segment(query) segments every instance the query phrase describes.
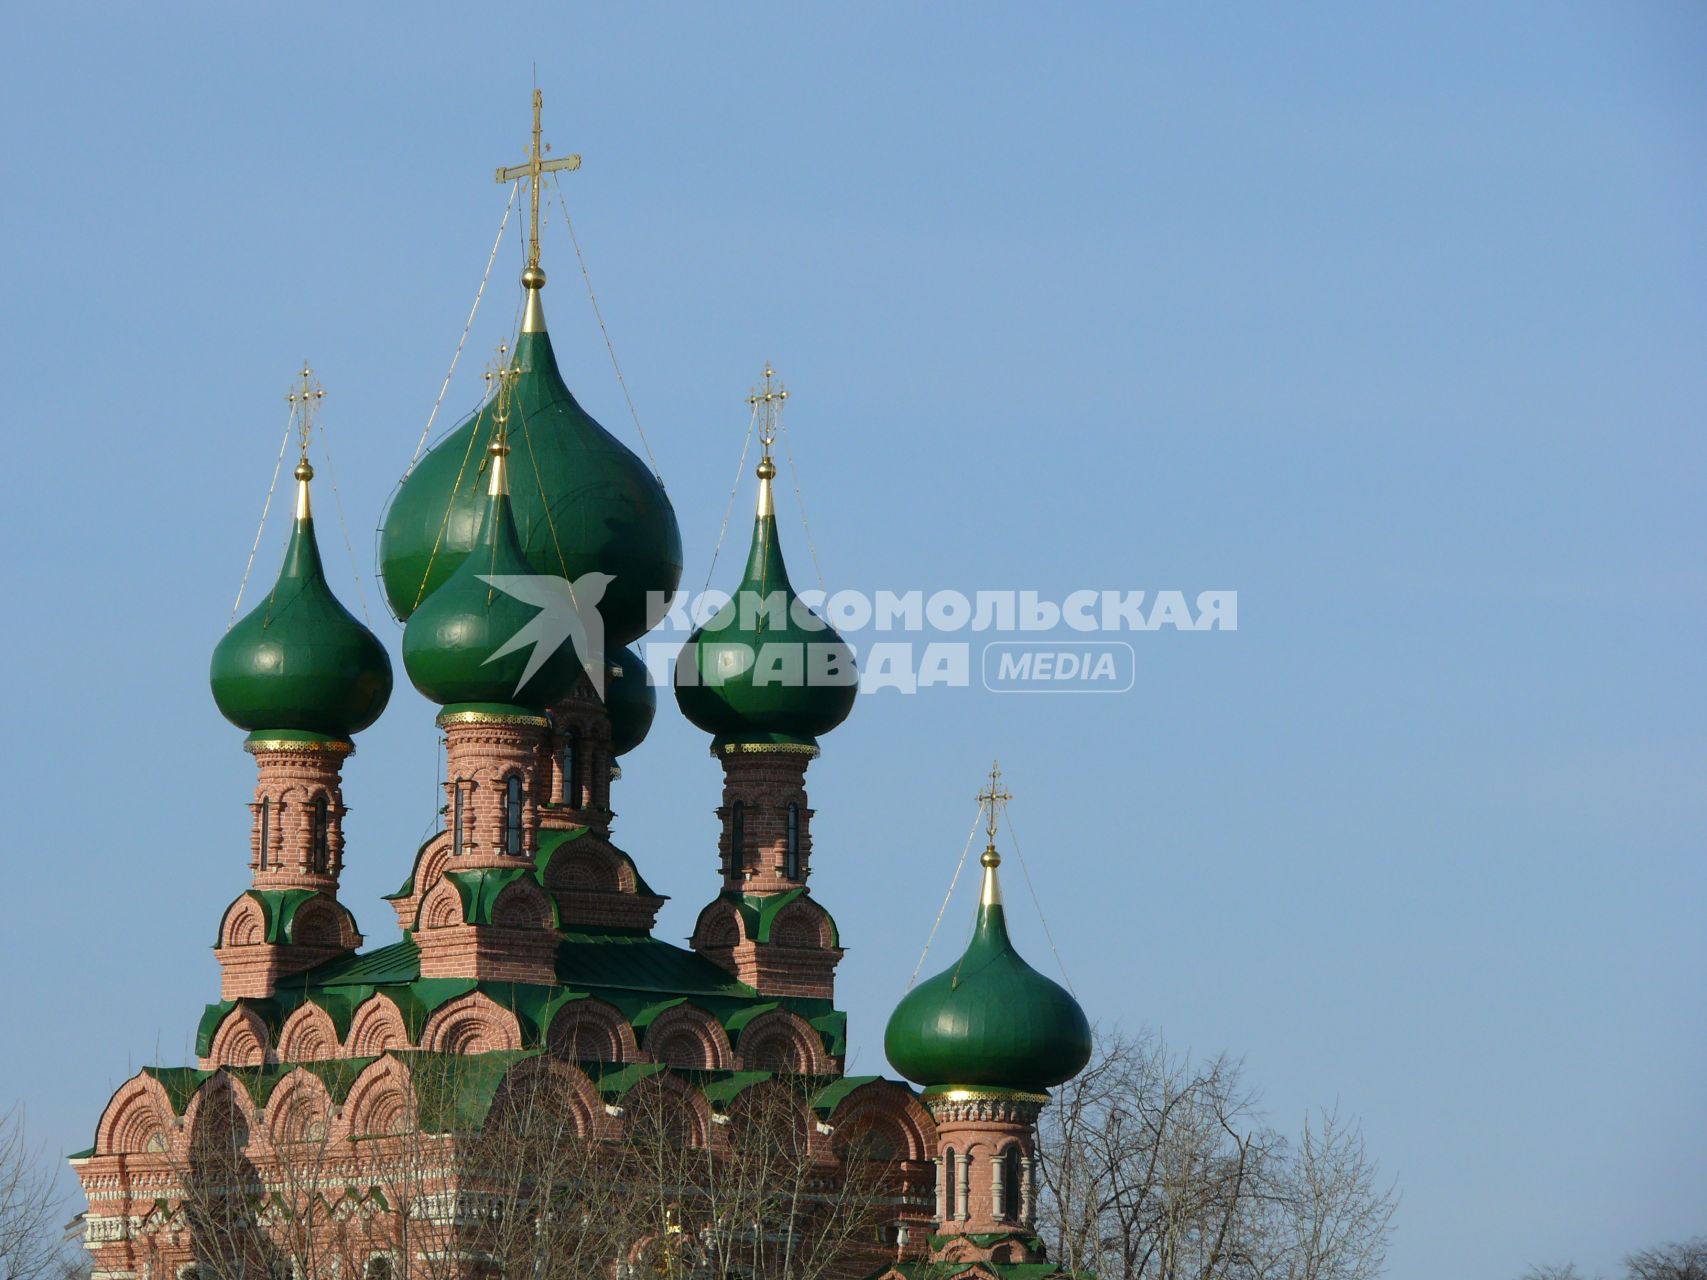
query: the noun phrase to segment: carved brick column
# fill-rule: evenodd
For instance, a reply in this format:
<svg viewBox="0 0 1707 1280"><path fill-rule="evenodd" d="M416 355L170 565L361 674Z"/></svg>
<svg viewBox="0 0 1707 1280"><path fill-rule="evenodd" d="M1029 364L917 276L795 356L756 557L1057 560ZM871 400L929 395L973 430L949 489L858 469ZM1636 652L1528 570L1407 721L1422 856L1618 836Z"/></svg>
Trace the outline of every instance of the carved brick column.
<svg viewBox="0 0 1707 1280"><path fill-rule="evenodd" d="M519 712L461 710L442 713L437 722L445 734L447 752L446 827L451 843L451 866L467 868L512 866L532 857L536 848L542 801L548 799L550 779L542 765L550 727L547 717Z"/></svg>
<svg viewBox="0 0 1707 1280"><path fill-rule="evenodd" d="M812 810L808 807L803 775L817 751L809 747L767 745L714 748L725 774L719 846L723 890L718 899L701 911L690 943L695 950L763 994L834 998L834 971L843 954L830 915L809 896Z"/></svg>
<svg viewBox="0 0 1707 1280"><path fill-rule="evenodd" d="M937 1126L939 1234L951 1237L936 1253L939 1258L965 1261L980 1257L1001 1262L1043 1261L1043 1253L1028 1242L1035 1225L1036 1122L1048 1095L1010 1090L946 1088L927 1090L923 1099ZM989 1246L977 1246L968 1236L1009 1236Z"/></svg>
<svg viewBox="0 0 1707 1280"><path fill-rule="evenodd" d="M355 750L349 742L336 740L304 741L251 739L245 747L256 759L258 777L252 809L251 852L250 864L256 889L308 888L336 894L345 844L342 823L347 810L342 798L341 775L343 759Z"/></svg>
<svg viewBox="0 0 1707 1280"><path fill-rule="evenodd" d="M274 738L252 735L244 747L257 759L257 782L251 809L250 860L252 887L226 910L215 951L222 973L222 999L270 996L280 977L299 972L361 945L354 919L337 898L344 846L341 770L344 758L355 750L348 741L282 734Z"/></svg>
<svg viewBox="0 0 1707 1280"><path fill-rule="evenodd" d="M588 826L601 836L608 836L611 822L610 783L616 771L611 746L610 722L606 709L593 690L589 679L583 674L570 698L553 708L548 763L546 825L554 827Z"/></svg>
<svg viewBox="0 0 1707 1280"><path fill-rule="evenodd" d="M815 751L810 748L733 746L718 752L725 773L723 803L717 811L723 829L718 848L725 890L745 894L781 893L805 886L810 875L812 810L808 807L804 776Z"/></svg>
<svg viewBox="0 0 1707 1280"><path fill-rule="evenodd" d="M422 895L415 935L423 978L451 977L544 984L555 981L556 913L550 897L536 881L534 862L544 800L548 797L550 719L518 710L466 708L443 712L438 720L447 744L445 837L449 852L434 883L417 886Z"/></svg>

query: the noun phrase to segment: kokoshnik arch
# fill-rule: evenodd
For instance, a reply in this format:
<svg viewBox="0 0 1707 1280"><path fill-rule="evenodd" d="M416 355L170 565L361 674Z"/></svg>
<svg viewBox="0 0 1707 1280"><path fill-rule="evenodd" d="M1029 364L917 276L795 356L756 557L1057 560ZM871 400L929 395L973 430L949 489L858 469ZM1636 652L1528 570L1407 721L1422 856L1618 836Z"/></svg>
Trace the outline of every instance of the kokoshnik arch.
<svg viewBox="0 0 1707 1280"><path fill-rule="evenodd" d="M716 885L685 950L651 936L662 898L613 839L610 794L618 759L647 736L657 699L632 645L655 623L645 606L676 589L683 564L676 516L658 478L581 407L560 376L542 306L537 194L542 174L580 161L544 158L536 92L529 161L498 176L528 182L533 209L520 331L488 401L409 470L384 520L379 565L411 684L438 707L446 754L443 826L416 851L391 902L403 939L369 951L338 886L345 861L343 763L389 702L394 676L384 646L331 593L317 547L305 435L284 562L267 595L217 643L210 668L213 698L257 762L247 855L251 882L219 916L214 947L221 989L200 1020L195 1064L145 1068L116 1090L75 1168L89 1199L85 1241L104 1280L191 1277L201 1255L184 1179L210 1125L230 1126L258 1185L277 1195L295 1116L309 1097L330 1144L395 1141L406 1124L478 1130L517 1073L551 1071L590 1141L621 1127L624 1097L649 1079L675 1089L687 1141L705 1145L744 1091L784 1080L801 1100L826 1180L843 1178L852 1155L829 1135L878 1132L895 1171L880 1248L847 1259L848 1275L1046 1277L1060 1273L1037 1238L1036 1122L1049 1088L1076 1075L1091 1052L1087 1019L1069 993L1025 964L1007 937L993 814L1005 797L992 777L989 840L973 940L955 966L909 991L891 1017L884 1044L892 1065L916 1085L845 1073L846 1019L833 1000L841 934L809 884L815 851L805 775L824 738L853 710L854 685L763 683L724 655L764 644L798 644L851 673L854 657L831 628L803 626L777 532L769 445L782 395L767 372L759 404L766 427L751 548L738 594L785 595L787 611L721 615L689 638L680 657L677 702L724 770ZM600 609L609 648L602 697L568 644L528 675L529 648L491 657L536 611L487 583L496 574L611 575ZM345 1186L356 1212L406 1214L459 1275L491 1275L478 1250L480 1190L449 1175L407 1204ZM424 1254L376 1259L371 1275L417 1275ZM299 408L304 427L316 397L305 373ZM422 1096L427 1075L450 1100Z"/></svg>

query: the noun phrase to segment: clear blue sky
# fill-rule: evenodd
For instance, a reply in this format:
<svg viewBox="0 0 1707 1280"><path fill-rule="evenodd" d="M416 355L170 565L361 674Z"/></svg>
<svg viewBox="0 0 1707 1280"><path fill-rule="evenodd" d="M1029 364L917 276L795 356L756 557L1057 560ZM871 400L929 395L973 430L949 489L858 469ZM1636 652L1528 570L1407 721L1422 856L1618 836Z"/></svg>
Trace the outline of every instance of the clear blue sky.
<svg viewBox="0 0 1707 1280"><path fill-rule="evenodd" d="M981 769L999 752L1017 798L1012 812L1067 966L1094 1017L1244 1057L1278 1124L1338 1099L1405 1190L1391 1275L1506 1279L1540 1258L1610 1267L1624 1250L1707 1229L1703 478L1707 462L1707 13L1692 5L1389 6L680 6L401 10L32 7L11 17L1 123L11 494L6 503L7 911L0 1100L27 1098L38 1137L67 1150L85 1145L110 1088L143 1062L181 1059L217 979L209 947L220 911L244 885L251 764L205 687L277 449L289 374L307 355L329 390L325 419L364 577L376 518L436 395L504 203L490 173L523 152L532 63L547 94L548 136L587 159L567 185L599 296L682 521L691 585L703 582L747 418L741 397L766 357L783 370L814 535L830 583L861 588L1235 587L1237 634L1138 636L1138 687L1119 698L1005 698L970 690L866 698L813 769L819 894L851 943L839 977L860 1070L879 1069L881 1022L905 985L963 842ZM660 932L681 938L715 885L716 768L671 704L617 786L618 836L671 901ZM404 683L350 767L349 900L372 941L394 936L385 905L435 807L432 708ZM547 228L548 306L570 384L613 431L634 438L560 228ZM515 317L515 240L507 244L448 409L475 403L479 369ZM346 600L356 592L325 493L321 532ZM1048 949L1028 909L1021 942L1041 965ZM256 573L274 572L284 530L272 526Z"/></svg>

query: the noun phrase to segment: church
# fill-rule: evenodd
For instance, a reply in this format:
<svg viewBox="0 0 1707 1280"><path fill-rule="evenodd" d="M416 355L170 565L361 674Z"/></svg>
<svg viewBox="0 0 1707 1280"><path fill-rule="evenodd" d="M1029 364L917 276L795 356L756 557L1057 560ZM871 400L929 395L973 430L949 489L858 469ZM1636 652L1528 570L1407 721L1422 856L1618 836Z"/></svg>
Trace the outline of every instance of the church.
<svg viewBox="0 0 1707 1280"><path fill-rule="evenodd" d="M410 467L383 520L379 574L402 633L403 675L439 711L444 793L440 827L416 851L346 850L343 764L395 691L387 649L330 591L317 546L306 429L281 568L267 593L213 647L211 694L256 764L247 844L206 865L236 896L207 905L221 987L200 1017L194 1063L146 1067L115 1091L74 1167L89 1201L84 1234L98 1280L546 1275L750 1275L1032 1280L1064 1274L1039 1240L1037 1122L1050 1088L1075 1076L1091 1055L1090 1027L1075 999L1017 955L1004 924L995 818L1005 796L994 773L984 794L989 832L972 940L955 965L902 997L885 1032L886 1056L904 1081L845 1074L847 1018L835 1005L841 928L811 889L815 849L806 776L824 741L856 708L855 655L791 587L772 503L777 390L769 374L754 401L763 432L751 550L729 606L689 637L678 659L675 700L723 773L717 882L684 889L705 901L685 949L652 936L662 898L612 828L611 781L654 722L658 697L634 648L682 576L682 544L673 508L655 473L584 411L560 375L544 310L537 209L542 175L579 162L541 149L537 92L531 156L498 178L527 185L533 206L520 325L479 409ZM689 1169L733 1168L759 1114L788 1121L764 1142L761 1199L772 1206L793 1176L796 1206L775 1221L748 1207L721 1212ZM398 941L370 948L339 888L346 857L396 859ZM594 593L603 644L549 643L516 584L547 579ZM757 679L752 655L770 645L795 650L822 680ZM527 1106L544 1098L553 1140L492 1142ZM680 1163L642 1189L641 1165L664 1155ZM640 1230L635 1209L649 1194L670 1201ZM529 1262L505 1244L523 1215ZM298 413L305 428L316 394L305 376ZM598 1205L631 1214L606 1232Z"/></svg>

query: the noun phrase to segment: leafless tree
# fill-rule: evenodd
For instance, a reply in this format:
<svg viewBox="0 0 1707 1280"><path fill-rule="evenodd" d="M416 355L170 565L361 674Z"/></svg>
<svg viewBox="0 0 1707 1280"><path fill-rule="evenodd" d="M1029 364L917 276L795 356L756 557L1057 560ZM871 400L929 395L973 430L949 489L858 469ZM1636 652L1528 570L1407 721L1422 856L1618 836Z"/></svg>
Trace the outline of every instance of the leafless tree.
<svg viewBox="0 0 1707 1280"><path fill-rule="evenodd" d="M1625 1280L1707 1280L1707 1235L1630 1253L1623 1259ZM1534 1265L1522 1275L1521 1280L1588 1280L1574 1263Z"/></svg>
<svg viewBox="0 0 1707 1280"><path fill-rule="evenodd" d="M178 1188L171 1210L146 1226L144 1251L157 1275L173 1275L170 1263L188 1245L198 1280L315 1280L327 1276L364 1277L373 1255L390 1256L396 1231L377 1184L394 1173L397 1163L391 1153L335 1135L324 1095L305 1088L282 1100L267 1133L256 1135L236 1097L241 1084L221 1073L203 1087L193 1125L160 1153ZM171 1117L161 1117L161 1132L170 1132Z"/></svg>
<svg viewBox="0 0 1707 1280"><path fill-rule="evenodd" d="M811 1111L805 1087L779 1078L746 1088L722 1112L706 1111L707 1131L694 1136L680 1095L665 1085L638 1089L623 1101L625 1179L633 1204L631 1260L644 1272L674 1276L741 1276L759 1280L815 1280L827 1276L868 1274L894 1253L884 1233L895 1215L888 1204L895 1190L895 1155L864 1133L835 1134Z"/></svg>
<svg viewBox="0 0 1707 1280"><path fill-rule="evenodd" d="M60 1280L80 1274L80 1263L68 1251L63 1225L64 1207L56 1190L52 1170L42 1153L29 1144L22 1112L16 1109L0 1114L0 1280Z"/></svg>
<svg viewBox="0 0 1707 1280"><path fill-rule="evenodd" d="M1707 1236L1700 1236L1689 1240L1640 1251L1627 1255L1624 1261L1630 1280L1707 1280Z"/></svg>
<svg viewBox="0 0 1707 1280"><path fill-rule="evenodd" d="M1382 1184L1357 1128L1330 1111L1307 1123L1295 1142L1265 1123L1236 1063L1224 1056L1198 1063L1170 1052L1158 1036L1101 1035L1089 1067L1060 1090L1042 1122L1040 1224L1064 1265L1110 1280L1370 1280L1382 1267L1397 1199L1391 1186Z"/></svg>
<svg viewBox="0 0 1707 1280"><path fill-rule="evenodd" d="M516 1063L479 1121L462 1119L459 1106L433 1103L433 1092L467 1087L453 1060L411 1054L411 1105L384 1134L352 1134L321 1107L326 1096L308 1088L269 1103L264 1136L249 1132L234 1076L222 1073L204 1086L193 1123L166 1154L183 1195L175 1214L151 1226L156 1275L170 1275L189 1244L199 1280L354 1280L499 1276L514 1280L662 1276L805 1280L869 1274L894 1253L882 1231L893 1222L894 1154L856 1133L836 1135L811 1112L806 1087L778 1078L730 1090L722 1111L668 1074L639 1082L609 1105L571 1068L542 1057Z"/></svg>

